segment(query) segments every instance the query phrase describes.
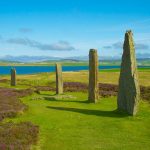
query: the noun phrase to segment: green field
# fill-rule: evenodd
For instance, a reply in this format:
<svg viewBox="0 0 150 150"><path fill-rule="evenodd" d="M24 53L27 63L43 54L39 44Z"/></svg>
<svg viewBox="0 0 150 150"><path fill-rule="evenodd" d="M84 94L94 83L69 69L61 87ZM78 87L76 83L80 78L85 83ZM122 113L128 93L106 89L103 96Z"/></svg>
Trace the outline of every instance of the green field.
<svg viewBox="0 0 150 150"><path fill-rule="evenodd" d="M150 104L146 101L141 101L139 111L135 117L129 116L127 114L115 111L117 110L116 101L117 97L100 98L97 104L88 103L87 98L87 93L77 92L68 92L58 96L54 92L50 91L43 91L38 94L34 93L33 95L22 98L22 102L28 106L28 110L14 118L8 118L3 121L5 123L11 121L18 123L24 121L30 121L34 124L39 126L40 131L38 139L39 139L38 143L32 147L32 149L43 150L130 150L134 149L139 150L149 150L150 146L150 132L149 128L150 120ZM49 86L47 85L55 86L55 73L41 73L43 74L27 75L21 75L17 76L18 84L15 88L19 89L30 88L34 86ZM64 72L63 77L65 82L81 82L88 83L88 71L82 71L80 72ZM104 83L109 83L118 84L119 71L115 70L107 71L106 70L99 73L99 82ZM139 73L140 84L146 86L150 86L150 74L149 70L140 70ZM7 79L7 81L3 83L0 83L0 87L9 87L9 76L4 76L0 79Z"/></svg>
<svg viewBox="0 0 150 150"><path fill-rule="evenodd" d="M43 73L27 75L17 75L17 83L18 83L16 87L20 88L23 87L23 88L25 87L36 86L40 86L51 85L51 86L55 85L55 73L53 72L51 73ZM120 71L119 73L119 69L111 69L107 70L101 70L99 73L99 82L102 83L118 84L119 77ZM88 71L80 71L78 72L63 72L63 78L64 82L77 82L88 83ZM139 69L139 77L140 85L146 86L150 86L150 69L145 69ZM10 87L9 81L6 83L0 83L0 85L6 87ZM0 79L5 79L10 80L10 76L8 75L4 75L0 77L2 78Z"/></svg>
<svg viewBox="0 0 150 150"><path fill-rule="evenodd" d="M116 97L106 98L101 98L97 104L91 104L87 103L87 94L79 93L65 93L65 96L61 96L55 99L52 92L44 92L39 95L34 94L34 95L24 98L23 97L23 102L29 106L29 110L23 114L13 119L8 119L4 121L11 120L15 122L26 121L30 121L39 126L40 128L40 132L38 145L34 147L34 149L51 150L51 149L56 150L95 150L99 149L108 150L130 150L134 149L139 150L149 150L150 144L149 140L150 136L149 123L150 125L150 105L146 102L141 102L140 107L140 111L136 117L131 117L121 114L116 111Z"/></svg>

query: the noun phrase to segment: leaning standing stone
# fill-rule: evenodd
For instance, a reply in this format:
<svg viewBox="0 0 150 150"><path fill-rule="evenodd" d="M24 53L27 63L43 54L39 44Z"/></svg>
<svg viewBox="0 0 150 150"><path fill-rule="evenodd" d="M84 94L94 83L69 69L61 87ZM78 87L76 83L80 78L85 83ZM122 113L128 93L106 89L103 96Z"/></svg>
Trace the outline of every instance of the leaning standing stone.
<svg viewBox="0 0 150 150"><path fill-rule="evenodd" d="M140 92L138 76L136 59L135 54L135 50L133 38L133 35L131 31L127 31L125 35L125 39L123 48L123 52L122 59L120 76L119 81L119 89L117 102L118 104L118 108L119 110L123 110L129 114L131 115L135 115L137 113L139 101L140 99Z"/></svg>
<svg viewBox="0 0 150 150"><path fill-rule="evenodd" d="M12 68L11 71L11 86L16 86L16 72L15 68Z"/></svg>
<svg viewBox="0 0 150 150"><path fill-rule="evenodd" d="M62 94L63 92L63 83L62 72L62 68L61 64L57 63L56 66L56 94Z"/></svg>
<svg viewBox="0 0 150 150"><path fill-rule="evenodd" d="M99 93L98 80L98 57L97 50L93 49L90 49L89 56L89 92L88 99L91 103L92 102L96 103L99 97Z"/></svg>

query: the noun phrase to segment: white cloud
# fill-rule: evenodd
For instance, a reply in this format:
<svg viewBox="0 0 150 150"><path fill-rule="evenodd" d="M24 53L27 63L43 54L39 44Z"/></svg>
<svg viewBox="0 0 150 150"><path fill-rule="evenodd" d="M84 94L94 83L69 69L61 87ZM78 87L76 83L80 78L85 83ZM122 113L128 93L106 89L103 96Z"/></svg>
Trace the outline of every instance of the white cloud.
<svg viewBox="0 0 150 150"><path fill-rule="evenodd" d="M18 44L27 46L32 47L38 48L40 50L50 50L54 51L52 50L59 51L67 51L74 50L76 49L72 46L71 46L69 42L65 41L60 41L56 43L48 44L44 44L40 42L33 40L31 40L27 38L11 38L5 41L8 43L13 44Z"/></svg>
<svg viewBox="0 0 150 150"><path fill-rule="evenodd" d="M123 43L121 42L115 42L117 43L113 43L112 45L107 45L102 48L106 49L123 49ZM148 50L149 49L149 45L148 44L140 43L135 43L135 48L138 50Z"/></svg>

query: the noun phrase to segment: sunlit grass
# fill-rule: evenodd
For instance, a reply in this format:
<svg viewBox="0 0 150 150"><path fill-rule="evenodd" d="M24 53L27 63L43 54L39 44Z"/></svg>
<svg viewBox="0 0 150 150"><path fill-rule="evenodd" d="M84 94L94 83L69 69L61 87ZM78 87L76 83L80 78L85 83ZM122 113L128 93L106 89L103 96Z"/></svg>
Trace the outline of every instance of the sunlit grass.
<svg viewBox="0 0 150 150"><path fill-rule="evenodd" d="M62 95L56 97L54 92L43 92L39 95L36 94L22 99L24 103L30 107L23 115L20 115L13 119L8 119L4 121L12 120L14 122L26 121L30 121L39 126L40 130L39 141L38 145L33 148L37 149L36 148L44 150L50 149L55 150L84 150L82 149L91 150L95 150L99 149L106 150L129 150L133 149L140 150L148 150L150 146L149 137L150 139L150 132L149 128L150 120L150 104L145 102L141 102L139 112L136 117L127 116L126 114L122 113L118 113L116 110L116 97L105 98L101 98L97 104L87 103L87 93L66 93Z"/></svg>
<svg viewBox="0 0 150 150"><path fill-rule="evenodd" d="M23 98L24 103L29 106L27 111L19 115L15 118L11 119L5 119L4 122L11 121L18 123L24 121L29 121L36 125L38 125L40 130L39 141L37 145L32 147L34 149L49 150L94 150L100 149L105 150L130 150L134 149L139 150L149 150L150 144L149 140L150 138L150 132L149 128L150 120L150 104L146 102L142 101L140 105L140 109L138 114L134 117L128 116L123 113L118 113L116 110L116 97L101 98L97 104L92 104L87 102L87 93L76 92L68 93L63 94L65 95L56 96L54 92L40 92L40 94L34 94L30 96ZM34 88L34 86L55 86L55 73L40 73L42 74L26 75L17 75L17 87L10 87L10 76L2 76L1 79L7 79L7 82L1 83L0 84L1 87L15 88L19 89L30 88ZM88 71L81 71L79 72L63 72L63 76L64 82L77 82L88 83ZM104 83L118 84L119 72L118 70L111 70L107 71L105 70L99 72L99 82ZM140 84L146 86L150 86L149 71L145 70L139 72Z"/></svg>

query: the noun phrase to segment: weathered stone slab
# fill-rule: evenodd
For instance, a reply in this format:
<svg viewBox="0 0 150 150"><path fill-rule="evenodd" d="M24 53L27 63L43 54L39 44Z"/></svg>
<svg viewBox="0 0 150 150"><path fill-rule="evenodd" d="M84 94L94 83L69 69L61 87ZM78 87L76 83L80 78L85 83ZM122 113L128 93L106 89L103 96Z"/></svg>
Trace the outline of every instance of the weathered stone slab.
<svg viewBox="0 0 150 150"><path fill-rule="evenodd" d="M126 111L127 113L131 115L135 115L137 113L139 101L140 99L140 90L138 78L137 65L136 60L134 43L133 39L133 35L131 31L127 31L125 35L125 39L123 47L123 51L121 67L119 82L119 89L117 102L118 104L118 109Z"/></svg>
<svg viewBox="0 0 150 150"><path fill-rule="evenodd" d="M16 86L16 72L15 68L12 68L11 71L11 86Z"/></svg>
<svg viewBox="0 0 150 150"><path fill-rule="evenodd" d="M93 49L90 49L89 56L89 88L88 95L89 93L88 98L88 99L91 103L92 102L96 103L99 97L99 93L98 82L98 57L97 50Z"/></svg>
<svg viewBox="0 0 150 150"><path fill-rule="evenodd" d="M60 63L57 63L56 66L56 94L62 94L63 92L63 82L62 71L62 67Z"/></svg>

